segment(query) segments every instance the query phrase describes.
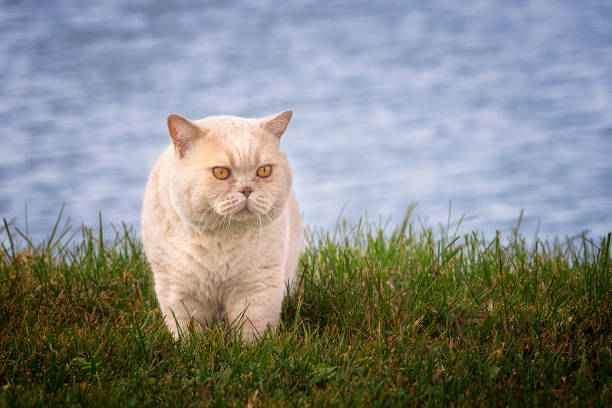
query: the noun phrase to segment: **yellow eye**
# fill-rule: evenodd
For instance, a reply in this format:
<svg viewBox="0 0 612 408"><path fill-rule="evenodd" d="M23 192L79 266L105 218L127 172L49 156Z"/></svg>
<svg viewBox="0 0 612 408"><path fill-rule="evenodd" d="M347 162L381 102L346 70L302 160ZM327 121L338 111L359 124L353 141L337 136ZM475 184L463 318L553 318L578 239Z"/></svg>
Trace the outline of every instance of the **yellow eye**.
<svg viewBox="0 0 612 408"><path fill-rule="evenodd" d="M260 167L259 167L257 171L257 176L263 178L270 176L271 172L271 166L269 165L265 165Z"/></svg>
<svg viewBox="0 0 612 408"><path fill-rule="evenodd" d="M216 167L212 169L212 170L214 177L215 177L220 180L223 180L228 178L230 173L229 169L222 167Z"/></svg>

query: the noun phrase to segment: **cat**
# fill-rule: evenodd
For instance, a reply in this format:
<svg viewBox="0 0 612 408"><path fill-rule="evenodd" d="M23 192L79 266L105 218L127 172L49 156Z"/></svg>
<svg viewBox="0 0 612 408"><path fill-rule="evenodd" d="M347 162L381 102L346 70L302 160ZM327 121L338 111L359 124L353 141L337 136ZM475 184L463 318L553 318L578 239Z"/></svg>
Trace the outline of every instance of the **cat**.
<svg viewBox="0 0 612 408"><path fill-rule="evenodd" d="M174 113L168 116L167 123L172 142L156 161L148 180L143 202L141 218L142 241L146 257L152 268L157 298L168 329L176 339L193 322L206 327L215 315L223 317L241 332L242 338L252 341L277 324L286 290L293 285L303 240L302 217L292 187L292 174L289 163L279 144L292 116L290 110L257 120L231 116L214 116L192 121Z"/></svg>

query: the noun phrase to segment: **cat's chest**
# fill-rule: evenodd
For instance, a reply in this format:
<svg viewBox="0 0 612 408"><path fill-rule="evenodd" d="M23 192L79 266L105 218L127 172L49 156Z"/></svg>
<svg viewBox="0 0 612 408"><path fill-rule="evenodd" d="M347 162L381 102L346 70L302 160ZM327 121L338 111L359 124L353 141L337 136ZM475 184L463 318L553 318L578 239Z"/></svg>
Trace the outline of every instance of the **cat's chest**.
<svg viewBox="0 0 612 408"><path fill-rule="evenodd" d="M190 259L192 264L190 269L193 271L197 278L213 283L221 283L244 274L248 269L256 266L257 250L250 245L249 240L244 239L224 240L203 240L199 242L193 243L189 246Z"/></svg>

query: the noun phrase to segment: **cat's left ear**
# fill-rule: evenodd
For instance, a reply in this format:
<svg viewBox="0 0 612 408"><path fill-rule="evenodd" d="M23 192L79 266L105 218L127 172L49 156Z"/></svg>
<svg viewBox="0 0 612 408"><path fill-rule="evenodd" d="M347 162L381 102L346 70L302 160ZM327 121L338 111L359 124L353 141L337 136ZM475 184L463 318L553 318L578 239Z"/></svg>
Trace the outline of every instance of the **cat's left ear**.
<svg viewBox="0 0 612 408"><path fill-rule="evenodd" d="M181 158L185 156L185 155L200 138L205 134L203 130L187 119L177 114L170 114L167 119L168 128L176 150Z"/></svg>
<svg viewBox="0 0 612 408"><path fill-rule="evenodd" d="M287 110L276 115L266 117L261 120L261 126L279 140L285 131L287 127L292 116L292 110Z"/></svg>

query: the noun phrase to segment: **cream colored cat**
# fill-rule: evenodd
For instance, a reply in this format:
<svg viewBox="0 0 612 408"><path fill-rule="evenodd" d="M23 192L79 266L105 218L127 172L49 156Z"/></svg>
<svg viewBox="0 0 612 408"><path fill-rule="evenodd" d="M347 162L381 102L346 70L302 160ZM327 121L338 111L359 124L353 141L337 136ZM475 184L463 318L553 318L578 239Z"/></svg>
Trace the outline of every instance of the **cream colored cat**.
<svg viewBox="0 0 612 408"><path fill-rule="evenodd" d="M168 127L173 143L160 156L154 166L147 185L142 208L142 240L145 252L154 274L155 289L167 326L174 336L178 337L177 323L183 331L191 320L205 327L214 315L223 315L236 327L242 328L243 337L252 340L279 321L285 289L293 283L302 244L302 218L292 188L292 174L286 157L279 149L279 143L292 115L290 110L280 114L260 119L250 119L228 116L220 116L191 121L173 113L168 118Z"/></svg>

